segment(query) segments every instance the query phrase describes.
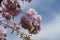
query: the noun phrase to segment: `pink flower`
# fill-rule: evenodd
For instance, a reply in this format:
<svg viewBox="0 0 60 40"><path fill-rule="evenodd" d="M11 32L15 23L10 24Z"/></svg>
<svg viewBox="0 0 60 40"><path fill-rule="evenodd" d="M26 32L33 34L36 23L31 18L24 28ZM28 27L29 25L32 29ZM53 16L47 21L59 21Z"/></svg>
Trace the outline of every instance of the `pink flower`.
<svg viewBox="0 0 60 40"><path fill-rule="evenodd" d="M39 22L39 24L42 20L41 16L39 15L33 15L32 18L33 20Z"/></svg>
<svg viewBox="0 0 60 40"><path fill-rule="evenodd" d="M28 30L29 32L29 33L33 34L37 34L38 32L39 30L40 32L40 23L36 21L32 22L31 19L28 19L27 16L23 16L21 19L21 24L23 28ZM32 31L31 32L31 30L32 30Z"/></svg>
<svg viewBox="0 0 60 40"><path fill-rule="evenodd" d="M16 4L11 2L12 1L7 0L7 4L5 6L7 9L11 11L16 9Z"/></svg>
<svg viewBox="0 0 60 40"><path fill-rule="evenodd" d="M14 11L13 12L11 15L16 16L22 12L22 9L18 8L20 9L18 9Z"/></svg>
<svg viewBox="0 0 60 40"><path fill-rule="evenodd" d="M5 12L6 13L2 13L2 16L6 18L8 20L12 19L11 18L11 15L9 13Z"/></svg>
<svg viewBox="0 0 60 40"><path fill-rule="evenodd" d="M4 40L5 39L6 40L7 36L7 33L5 29L4 28L0 28L0 39Z"/></svg>
<svg viewBox="0 0 60 40"><path fill-rule="evenodd" d="M41 16L39 15L33 15L32 17L33 21L32 24L34 28L34 30L29 33L36 34L41 30L40 26L41 20Z"/></svg>
<svg viewBox="0 0 60 40"><path fill-rule="evenodd" d="M20 25L19 25L15 23L11 24L9 24L9 27L15 30L19 30L20 29Z"/></svg>
<svg viewBox="0 0 60 40"><path fill-rule="evenodd" d="M7 0L2 0L1 4L7 5L5 4L7 4Z"/></svg>
<svg viewBox="0 0 60 40"><path fill-rule="evenodd" d="M0 28L0 31L4 34L6 34L7 33L5 29L4 28Z"/></svg>
<svg viewBox="0 0 60 40"><path fill-rule="evenodd" d="M29 29L31 25L31 20L27 18L29 17L26 16L22 16L21 21L20 22L23 28L25 29Z"/></svg>
<svg viewBox="0 0 60 40"><path fill-rule="evenodd" d="M16 16L20 13L22 12L22 10L18 2L15 1L13 2L10 0L5 1L3 0L4 2L3 3L5 7L5 9L4 7L2 12L5 13L6 12L15 17ZM7 4L4 4L5 3Z"/></svg>
<svg viewBox="0 0 60 40"><path fill-rule="evenodd" d="M15 28L15 30L19 30L20 28L21 27L17 24L15 23L13 24Z"/></svg>
<svg viewBox="0 0 60 40"><path fill-rule="evenodd" d="M28 33L35 34L36 34L41 30L40 25L41 20L41 16L37 14L37 12L33 9L28 9L30 10L26 12L26 15L22 16L21 21L20 21L23 28L28 30L30 32Z"/></svg>
<svg viewBox="0 0 60 40"><path fill-rule="evenodd" d="M34 30L29 33L36 34L41 30L40 25L41 24L35 21L33 24Z"/></svg>
<svg viewBox="0 0 60 40"><path fill-rule="evenodd" d="M35 10L31 8L26 12L27 17L28 16L37 15L37 14L36 10Z"/></svg>

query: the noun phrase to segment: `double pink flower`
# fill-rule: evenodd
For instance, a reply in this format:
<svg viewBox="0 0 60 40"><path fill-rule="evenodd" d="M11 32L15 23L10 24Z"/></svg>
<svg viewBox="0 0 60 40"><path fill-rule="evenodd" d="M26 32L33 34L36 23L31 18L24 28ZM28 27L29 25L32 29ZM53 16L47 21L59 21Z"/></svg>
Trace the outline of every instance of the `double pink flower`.
<svg viewBox="0 0 60 40"><path fill-rule="evenodd" d="M10 20L12 16L14 17L16 16L22 12L21 6L19 5L19 3L15 1L13 2L11 0L7 0L5 1L5 0L2 1L2 3L5 7L2 8L2 15L3 15L3 17L5 17L6 19ZM7 18L7 17L9 17Z"/></svg>
<svg viewBox="0 0 60 40"><path fill-rule="evenodd" d="M39 13L35 12L37 11L35 10L31 8L32 9L29 9L26 13L21 19L21 23L23 28L28 29L31 34L37 34L38 32L38 30L39 32L41 28L40 28L41 16L37 14Z"/></svg>

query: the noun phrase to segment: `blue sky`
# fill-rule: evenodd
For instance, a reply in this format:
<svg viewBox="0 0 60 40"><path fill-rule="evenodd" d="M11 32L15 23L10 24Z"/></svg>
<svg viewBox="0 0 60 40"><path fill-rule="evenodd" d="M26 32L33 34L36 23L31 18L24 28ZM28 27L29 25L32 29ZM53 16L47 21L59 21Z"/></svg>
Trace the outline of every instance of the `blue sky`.
<svg viewBox="0 0 60 40"><path fill-rule="evenodd" d="M26 4L21 3L22 5L23 11L25 12L30 8L34 8L38 13L38 14L42 16L41 29L41 31L36 35L31 36L32 40L60 40L60 0L32 0L32 2L30 3L24 3ZM8 40L21 40L21 38L15 34L15 31L12 35L10 32L12 30L8 29L7 32L8 30ZM21 14L17 16L15 21L17 22L17 18L18 18L23 14ZM19 21L18 20L18 22L19 22ZM26 30L26 32L27 32L27 31Z"/></svg>

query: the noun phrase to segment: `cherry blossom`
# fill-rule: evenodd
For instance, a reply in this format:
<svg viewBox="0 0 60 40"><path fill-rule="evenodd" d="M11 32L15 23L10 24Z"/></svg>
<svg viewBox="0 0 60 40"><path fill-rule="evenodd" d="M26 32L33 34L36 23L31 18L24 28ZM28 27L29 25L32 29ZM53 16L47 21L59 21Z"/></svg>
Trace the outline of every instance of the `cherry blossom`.
<svg viewBox="0 0 60 40"><path fill-rule="evenodd" d="M10 14L6 12L6 13L1 14L8 20L10 20L11 16Z"/></svg>
<svg viewBox="0 0 60 40"><path fill-rule="evenodd" d="M38 14L38 12L34 9L33 8L30 8L28 11L25 12L25 13L23 13L22 8L20 1L22 2L28 2L29 4L32 0L0 0L0 5L1 7L0 7L0 13L1 13L2 17L0 17L0 25L2 25L4 28L0 28L0 40L8 40L6 39L7 38L7 33L6 30L4 28L7 28L7 27L12 29L12 33L13 31L16 31L17 35L19 35L22 39L24 39L24 40L31 40L31 37L30 36L31 36L30 34L36 34L39 33L40 30L41 30L41 21L42 21L41 15ZM19 16L20 17L20 20L18 20L19 22L18 24L17 21L16 22L14 21L15 19L13 20L13 22L11 22L11 19L19 15L20 13L25 14L23 16L21 15L21 17ZM25 34L23 32L20 31L21 28L23 28L26 29L28 31L28 34ZM4 20L7 22L4 22ZM6 18L4 19L4 18ZM17 19L18 19L18 18ZM6 19L6 20L5 19ZM3 25L2 25L3 24Z"/></svg>
<svg viewBox="0 0 60 40"><path fill-rule="evenodd" d="M30 20L31 22L31 20L28 19L27 16L23 16L21 19L21 24L23 28L28 29L30 28L31 24Z"/></svg>
<svg viewBox="0 0 60 40"><path fill-rule="evenodd" d="M4 13L6 12L9 13L10 15L12 15L12 16L16 16L23 11L22 10L20 6L19 3L17 3L15 0L14 2L10 1L10 0L5 1L3 0L2 4L5 6L5 8L4 7L2 12L4 12ZM5 12L4 11L5 11Z"/></svg>
<svg viewBox="0 0 60 40"><path fill-rule="evenodd" d="M20 29L20 25L16 24L18 23L12 23L14 24L9 24L8 27L12 28L14 30L19 30Z"/></svg>
<svg viewBox="0 0 60 40"><path fill-rule="evenodd" d="M7 37L7 33L5 29L4 28L0 28L0 40L8 40L6 39Z"/></svg>
<svg viewBox="0 0 60 40"><path fill-rule="evenodd" d="M21 19L21 24L23 28L28 30L29 32L29 33L33 34L37 34L38 32L39 30L40 32L40 28L41 16L37 14L37 12L33 9L28 9L30 10L26 12L26 16L25 14Z"/></svg>
<svg viewBox="0 0 60 40"><path fill-rule="evenodd" d="M28 17L32 17L33 15L37 15L36 9L35 11L33 8L30 8L26 13L26 14Z"/></svg>

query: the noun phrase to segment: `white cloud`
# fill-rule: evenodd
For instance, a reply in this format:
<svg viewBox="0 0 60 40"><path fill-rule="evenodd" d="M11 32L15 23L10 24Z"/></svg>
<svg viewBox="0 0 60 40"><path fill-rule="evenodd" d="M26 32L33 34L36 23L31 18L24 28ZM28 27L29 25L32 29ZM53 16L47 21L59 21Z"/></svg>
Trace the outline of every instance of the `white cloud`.
<svg viewBox="0 0 60 40"><path fill-rule="evenodd" d="M60 40L59 36L60 38L60 15L55 15L55 18L51 21L50 22L45 24L46 25L42 25L42 28L39 34L35 35L32 36L32 39L37 40Z"/></svg>

